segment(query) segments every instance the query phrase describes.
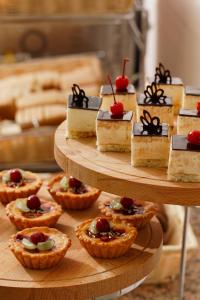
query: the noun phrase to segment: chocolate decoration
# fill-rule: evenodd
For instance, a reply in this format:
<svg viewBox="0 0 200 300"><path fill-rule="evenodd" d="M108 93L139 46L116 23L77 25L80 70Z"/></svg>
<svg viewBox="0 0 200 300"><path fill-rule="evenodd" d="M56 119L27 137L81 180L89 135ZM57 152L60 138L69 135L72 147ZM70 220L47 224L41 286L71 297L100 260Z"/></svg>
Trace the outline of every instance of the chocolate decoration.
<svg viewBox="0 0 200 300"><path fill-rule="evenodd" d="M171 85L182 86L183 86L183 83L181 79L177 77L172 77L172 80ZM155 82L155 77L150 77L149 79L148 77L148 82L150 83ZM168 83L158 83L156 81L157 85L161 84L159 85L168 85Z"/></svg>
<svg viewBox="0 0 200 300"><path fill-rule="evenodd" d="M73 84L72 89L73 96L72 101L72 105L76 107L81 107L83 108L85 104L86 109L87 107L88 109L88 105L89 99L85 94L84 90L80 88L77 84Z"/></svg>
<svg viewBox="0 0 200 300"><path fill-rule="evenodd" d="M135 94L135 89L133 85L131 84L129 84L127 88L128 89L124 91L120 91L116 90L116 85L113 85L114 93L117 95ZM112 95L112 90L110 85L103 85L101 88L101 95Z"/></svg>
<svg viewBox="0 0 200 300"><path fill-rule="evenodd" d="M102 121L131 121L132 119L133 113L131 111L127 112L124 112L122 116L117 116L113 117L109 111L104 111L100 110L98 113L97 118L97 120Z"/></svg>
<svg viewBox="0 0 200 300"><path fill-rule="evenodd" d="M187 136L181 135L175 135L173 136L172 137L172 150L173 150L177 151L175 150L187 151L200 152L200 145L197 145L189 143L187 139Z"/></svg>
<svg viewBox="0 0 200 300"><path fill-rule="evenodd" d="M137 104L141 106L157 106L164 107L169 106L167 107L172 107L172 98L168 97L165 98L165 102L163 103L146 103L145 100L145 96L144 94L140 94L138 98L137 99Z"/></svg>
<svg viewBox="0 0 200 300"><path fill-rule="evenodd" d="M155 80L156 83L158 83L171 84L172 82L172 78L169 70L165 70L164 66L162 65L164 64L159 63L159 67L156 67Z"/></svg>
<svg viewBox="0 0 200 300"><path fill-rule="evenodd" d="M91 96L86 97L89 99L88 104L88 105L89 106L85 107L74 106L73 97L73 95L70 95L68 101L68 107L74 109L84 109L89 110L98 111L101 105L102 100L100 99L102 98Z"/></svg>
<svg viewBox="0 0 200 300"><path fill-rule="evenodd" d="M143 125L142 132L147 132L148 135L161 135L162 131L162 126L160 125L160 121L159 117L156 117L156 116L152 118L149 112L145 110L143 110L143 116L140 116L140 120Z"/></svg>
<svg viewBox="0 0 200 300"><path fill-rule="evenodd" d="M164 105L166 103L165 98L166 100L166 96L164 94L164 90L160 88L159 89L154 81L151 85L148 85L144 91L145 98L144 99L144 104L147 104L152 105L150 104Z"/></svg>
<svg viewBox="0 0 200 300"><path fill-rule="evenodd" d="M196 110L184 109L180 109L179 116L188 117L193 117L200 118L200 113Z"/></svg>
<svg viewBox="0 0 200 300"><path fill-rule="evenodd" d="M200 96L200 87L188 86L186 86L185 89L185 95L187 95Z"/></svg>
<svg viewBox="0 0 200 300"><path fill-rule="evenodd" d="M133 130L134 137L135 136L152 137L156 135L154 134L149 134L146 130L144 133L143 128L143 124L138 122L139 123L134 123ZM162 127L162 131L160 135L157 135L163 137L168 137L168 125L165 123L161 124Z"/></svg>

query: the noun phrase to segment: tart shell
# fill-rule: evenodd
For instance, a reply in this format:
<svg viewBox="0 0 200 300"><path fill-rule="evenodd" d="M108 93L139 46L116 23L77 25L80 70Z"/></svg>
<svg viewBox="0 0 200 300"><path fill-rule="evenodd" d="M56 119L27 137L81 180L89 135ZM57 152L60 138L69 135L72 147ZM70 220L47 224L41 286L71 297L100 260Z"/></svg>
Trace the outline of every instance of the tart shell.
<svg viewBox="0 0 200 300"><path fill-rule="evenodd" d="M101 191L95 188L88 186L86 187L90 190L88 192L81 194L76 194L72 193L69 191L64 192L60 191L57 191L53 189L54 184L62 179L63 175L58 175L49 182L48 186L48 190L54 200L64 208L74 210L82 210L90 207L98 198L101 192Z"/></svg>
<svg viewBox="0 0 200 300"><path fill-rule="evenodd" d="M136 204L142 205L144 207L144 211L142 214L126 215L114 211L113 209L106 205L110 204L111 200L104 200L99 204L99 208L102 214L108 217L112 217L113 220L118 221L122 221L128 223L137 228L140 229L147 225L150 221L155 214L156 216L157 210L157 208L155 204L148 202L141 201L137 200L134 200Z"/></svg>
<svg viewBox="0 0 200 300"><path fill-rule="evenodd" d="M26 175L27 175L34 179L34 181L30 183L28 183L21 187L17 188L15 188L9 187L4 184L0 183L0 201L5 205L10 202L15 200L19 198L25 198L29 196L37 193L40 188L42 184L42 182L40 178L35 174L31 172L26 171ZM0 179L2 176L4 171L2 172L0 172Z"/></svg>
<svg viewBox="0 0 200 300"><path fill-rule="evenodd" d="M42 202L49 203L50 203L53 209L49 212L45 213L41 216L33 218L29 218L24 216L23 215L16 207L15 209L15 201L11 201L13 202L8 203L6 207L6 213L10 220L19 230L27 228L38 227L42 226L53 227L57 222L62 213L62 209L61 206L54 202L50 201L44 201Z"/></svg>
<svg viewBox="0 0 200 300"><path fill-rule="evenodd" d="M122 223L112 222L116 228L124 229L125 231L125 236L117 238L109 242L104 242L102 241L98 238L92 238L87 235L86 231L93 220L94 219L90 219L85 221L77 227L76 231L76 235L79 240L81 244L87 251L90 255L95 257L102 258L108 258L110 259L119 257L123 255L128 251L135 240L137 235L137 229L132 226L127 225L129 224ZM112 219L110 218L106 218L110 221L112 221Z"/></svg>
<svg viewBox="0 0 200 300"><path fill-rule="evenodd" d="M28 229L28 228L23 230L19 232L18 233L25 235L34 233L35 232L42 232L49 235L58 236L61 241L62 241L62 245L53 251L42 251L39 253L32 253L25 250L19 241L16 241L16 235L14 235L10 238L9 243L10 250L11 250L17 259L24 267L32 269L47 269L52 267L56 265L62 260L66 253L68 249L71 245L71 241L66 235L55 229L46 227L33 227L35 228Z"/></svg>

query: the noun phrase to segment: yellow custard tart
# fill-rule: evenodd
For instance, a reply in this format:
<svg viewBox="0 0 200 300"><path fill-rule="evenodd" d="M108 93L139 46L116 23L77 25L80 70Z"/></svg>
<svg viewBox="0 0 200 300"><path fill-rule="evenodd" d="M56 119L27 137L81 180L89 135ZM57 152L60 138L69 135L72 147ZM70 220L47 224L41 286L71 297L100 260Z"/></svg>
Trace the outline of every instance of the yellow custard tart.
<svg viewBox="0 0 200 300"><path fill-rule="evenodd" d="M35 227L25 229L12 236L9 241L9 246L11 250L15 256L22 265L27 268L34 269L45 269L50 268L58 264L62 260L71 244L71 240L65 234L61 232L56 229L47 227Z"/></svg>
<svg viewBox="0 0 200 300"><path fill-rule="evenodd" d="M5 170L1 172L0 173L0 201L4 204L6 204L10 202L19 198L22 198L30 196L28 195L36 194L37 192L40 188L42 184L42 182L38 175L35 174L31 172L22 170L20 169L13 169L9 170Z"/></svg>
<svg viewBox="0 0 200 300"><path fill-rule="evenodd" d="M7 215L12 223L19 229L21 229L42 226L46 226L51 227L55 225L62 213L62 209L60 205L52 201L48 201L44 199L41 199L35 195L32 195L27 198L21 198L11 202L6 205L6 211Z"/></svg>
<svg viewBox="0 0 200 300"><path fill-rule="evenodd" d="M77 227L76 231L76 235L78 238L81 244L88 252L92 256L100 258L114 258L119 257L123 255L128 251L135 240L137 235L137 229L129 225L122 222L118 222L107 217L98 217L94 219L90 219L85 221Z"/></svg>
<svg viewBox="0 0 200 300"><path fill-rule="evenodd" d="M102 214L108 217L112 217L113 219L114 220L119 221L123 221L132 225L138 228L141 228L145 226L157 212L157 206L154 204L149 202L141 201L133 199L126 197L120 197L116 196L116 197L112 199L113 200L109 199L104 200L99 204L99 208Z"/></svg>
<svg viewBox="0 0 200 300"><path fill-rule="evenodd" d="M80 210L85 209L91 206L98 198L101 192L101 191L95 188L88 185L83 184L82 182L75 178L71 176L69 178L65 175L58 175L50 181L48 185L48 188L49 192L55 201L60 204L63 208L75 210Z"/></svg>

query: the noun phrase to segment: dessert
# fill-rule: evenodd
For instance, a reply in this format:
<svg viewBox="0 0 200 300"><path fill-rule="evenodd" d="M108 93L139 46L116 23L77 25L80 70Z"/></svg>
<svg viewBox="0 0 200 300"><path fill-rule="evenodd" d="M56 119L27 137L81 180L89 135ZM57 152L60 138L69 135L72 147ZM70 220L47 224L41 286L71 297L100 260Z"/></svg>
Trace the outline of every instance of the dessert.
<svg viewBox="0 0 200 300"><path fill-rule="evenodd" d="M64 208L75 210L80 210L85 209L89 207L96 201L99 196L101 192L101 191L88 185L83 184L82 182L75 178L71 176L68 178L67 176L63 175L58 175L51 180L50 181L48 185L48 190L54 200Z"/></svg>
<svg viewBox="0 0 200 300"><path fill-rule="evenodd" d="M182 108L187 109L196 109L197 102L200 101L200 89L199 87L187 86L185 88L185 94L183 99Z"/></svg>
<svg viewBox="0 0 200 300"><path fill-rule="evenodd" d="M113 220L118 221L123 221L128 223L138 228L141 228L145 226L157 212L155 204L149 202L141 201L133 199L126 197L116 197L111 200L112 199L107 199L101 202L100 201L99 208L101 212L101 213L108 217L112 217Z"/></svg>
<svg viewBox="0 0 200 300"><path fill-rule="evenodd" d="M50 227L55 225L62 213L61 206L54 202L38 198L36 195L32 195L26 198L21 198L11 202L6 206L6 211L7 215L12 223L19 229L21 229L42 226L46 226Z"/></svg>
<svg viewBox="0 0 200 300"><path fill-rule="evenodd" d="M180 135L187 135L188 132L192 130L199 130L200 128L200 102L198 102L195 110L187 109L180 109L179 115L177 121L177 133Z"/></svg>
<svg viewBox="0 0 200 300"><path fill-rule="evenodd" d="M107 217L99 217L94 219L90 219L85 221L76 228L76 234L79 240L82 245L88 252L92 256L100 258L115 258L124 255L130 248L132 244L135 240L137 235L137 231L134 227L129 225L122 222L120 223Z"/></svg>
<svg viewBox="0 0 200 300"><path fill-rule="evenodd" d="M131 142L131 164L135 167L163 167L167 166L168 161L169 149L169 142L170 144L168 129L168 125L165 123L160 124L160 119L157 117L151 117L148 111L144 110L143 112L143 116L140 117L141 123L134 123L133 130Z"/></svg>
<svg viewBox="0 0 200 300"><path fill-rule="evenodd" d="M69 96L67 111L67 132L66 136L69 138L77 138L95 136L96 132L95 125L97 113L100 107L101 103L101 99L98 97L87 97L82 89L75 83L72 88L73 95Z"/></svg>
<svg viewBox="0 0 200 300"><path fill-rule="evenodd" d="M164 64L159 63L159 65L156 69L155 77L149 79L150 83L155 82L158 86L160 88L164 90L164 94L172 98L173 103L174 107L174 113L177 114L179 110L182 105L182 103L184 95L184 88L183 83L181 79L177 77L172 77L169 70L166 70L163 65Z"/></svg>
<svg viewBox="0 0 200 300"><path fill-rule="evenodd" d="M9 242L9 246L11 250L15 256L22 265L27 268L34 269L45 269L50 268L58 264L62 260L66 253L66 252L71 245L71 241L66 235L55 229L46 227L35 227L31 228L28 228L21 231L11 237Z"/></svg>
<svg viewBox="0 0 200 300"><path fill-rule="evenodd" d="M122 75L119 75L116 79L114 87L113 85L114 92L117 96L118 101L123 103L125 112L126 111L131 111L135 112L136 102L136 95L134 86L131 84L129 84L129 81L127 76L125 76L125 65L128 60L124 58L123 66L123 70ZM113 101L112 88L110 85L103 85L100 92L100 96L102 100L101 110L105 110L105 111L109 110L110 106L111 106Z"/></svg>
<svg viewBox="0 0 200 300"><path fill-rule="evenodd" d="M101 110L98 112L96 124L97 143L97 149L100 151L106 151L125 152L129 152L131 148L131 132L133 117L132 111L126 112L124 111L124 107L122 102L116 101L113 87L111 81L110 76L109 79L113 95L114 101L110 107L110 111L105 111Z"/></svg>
<svg viewBox="0 0 200 300"><path fill-rule="evenodd" d="M172 181L196 182L200 182L200 130L195 130L188 133L188 135L176 135L172 136L172 139L170 151L168 169L168 179Z"/></svg>
<svg viewBox="0 0 200 300"><path fill-rule="evenodd" d="M147 86L144 92L144 94L140 94L137 100L136 110L137 112L137 122L139 122L144 109L148 110L148 111L151 115L155 115L159 117L161 122L162 123L166 123L172 126L174 121L173 117L173 110L172 99L164 95L164 90L160 88L159 89L154 81L152 84Z"/></svg>
<svg viewBox="0 0 200 300"><path fill-rule="evenodd" d="M24 198L37 193L37 192L40 188L42 184L42 182L38 175L35 174L31 172L20 170L22 169L13 169L9 170L5 170L1 172L0 173L0 201L4 204L6 204L10 202L19 198Z"/></svg>

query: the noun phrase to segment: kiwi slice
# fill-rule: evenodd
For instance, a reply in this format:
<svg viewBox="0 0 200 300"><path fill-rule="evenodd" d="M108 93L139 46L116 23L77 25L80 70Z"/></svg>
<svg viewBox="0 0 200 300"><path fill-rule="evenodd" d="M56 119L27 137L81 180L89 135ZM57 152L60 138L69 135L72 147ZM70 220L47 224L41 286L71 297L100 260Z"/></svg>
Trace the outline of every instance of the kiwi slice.
<svg viewBox="0 0 200 300"><path fill-rule="evenodd" d="M116 210L120 210L124 208L123 207L119 200L118 199L114 199L112 200L110 205L112 209Z"/></svg>
<svg viewBox="0 0 200 300"><path fill-rule="evenodd" d="M20 211L25 212L29 212L30 210L27 206L26 199L19 199L17 200L16 201L16 206Z"/></svg>
<svg viewBox="0 0 200 300"><path fill-rule="evenodd" d="M32 250L36 249L37 247L37 245L36 245L29 240L25 238L23 238L22 241L22 243L25 249Z"/></svg>
<svg viewBox="0 0 200 300"><path fill-rule="evenodd" d="M39 242L37 245L37 249L41 251L45 251L50 250L53 248L55 243L54 240L50 239L46 240L48 241L43 242Z"/></svg>
<svg viewBox="0 0 200 300"><path fill-rule="evenodd" d="M96 220L93 220L90 225L89 227L89 231L93 234L97 234L98 232L97 228L96 227Z"/></svg>
<svg viewBox="0 0 200 300"><path fill-rule="evenodd" d="M68 182L68 180L66 176L65 176L61 179L60 184L60 185L63 191L67 191L68 187L69 187Z"/></svg>

